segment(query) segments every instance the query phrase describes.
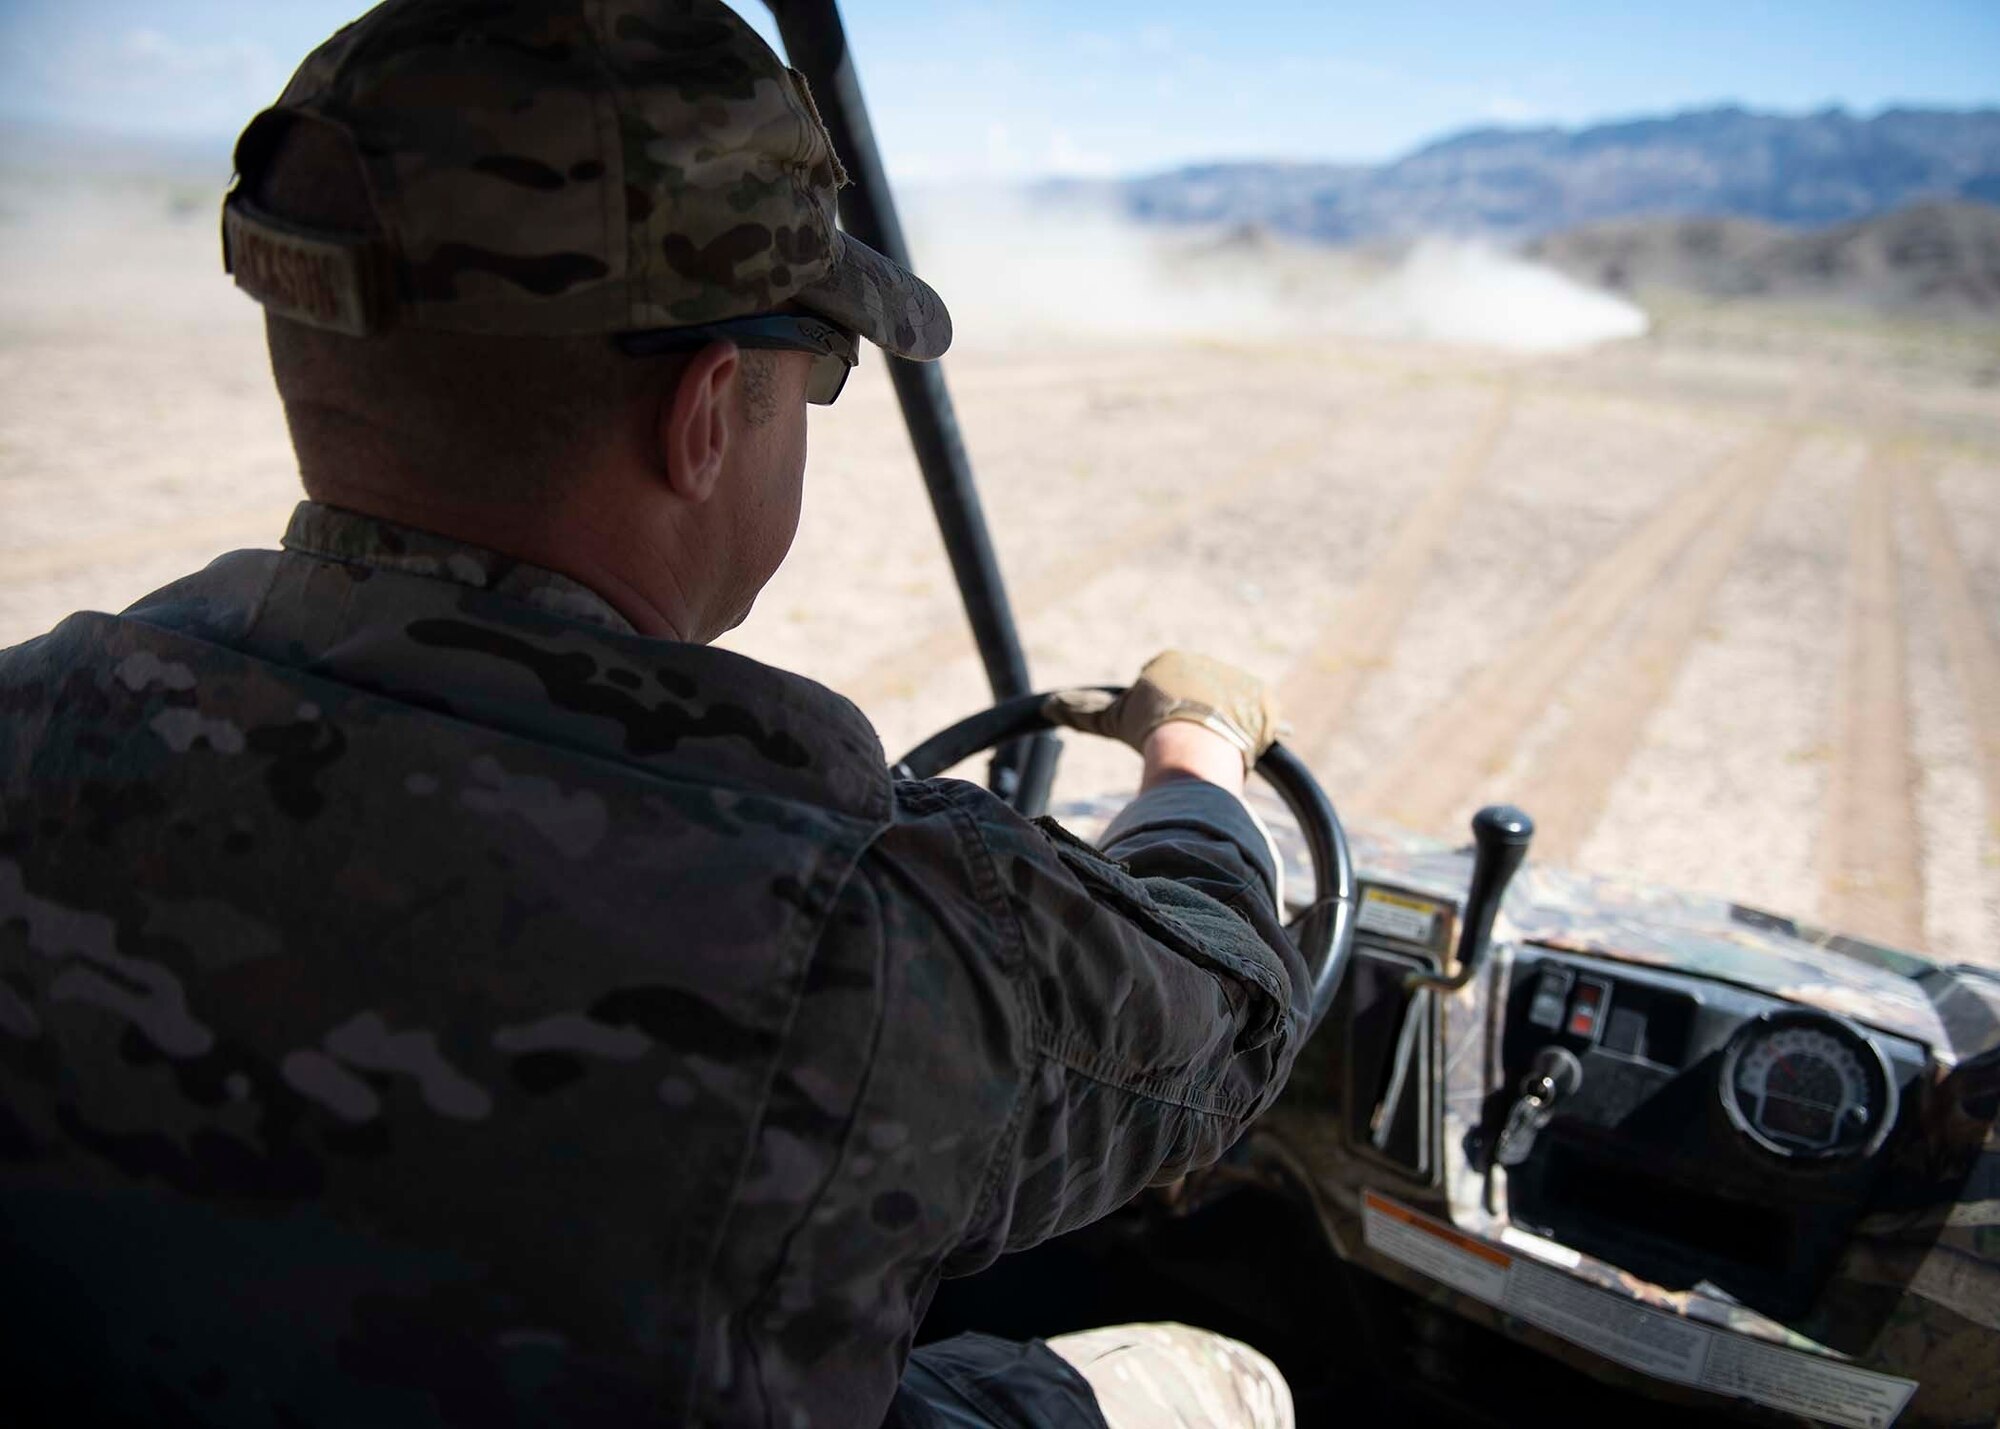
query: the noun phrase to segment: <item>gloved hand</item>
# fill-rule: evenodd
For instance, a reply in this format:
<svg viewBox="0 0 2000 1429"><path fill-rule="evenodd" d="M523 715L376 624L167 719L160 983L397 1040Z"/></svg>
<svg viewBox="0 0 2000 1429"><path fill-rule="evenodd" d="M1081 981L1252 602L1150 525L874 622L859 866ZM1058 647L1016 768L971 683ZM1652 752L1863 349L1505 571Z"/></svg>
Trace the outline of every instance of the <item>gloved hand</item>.
<svg viewBox="0 0 2000 1429"><path fill-rule="evenodd" d="M1165 723L1178 720L1192 721L1219 735L1240 750L1247 771L1280 735L1280 720L1274 695L1256 677L1222 662L1189 652L1168 651L1147 662L1136 682L1117 698L1099 690L1081 689L1056 692L1049 697L1044 712L1059 725L1118 739L1143 752L1148 736Z"/></svg>

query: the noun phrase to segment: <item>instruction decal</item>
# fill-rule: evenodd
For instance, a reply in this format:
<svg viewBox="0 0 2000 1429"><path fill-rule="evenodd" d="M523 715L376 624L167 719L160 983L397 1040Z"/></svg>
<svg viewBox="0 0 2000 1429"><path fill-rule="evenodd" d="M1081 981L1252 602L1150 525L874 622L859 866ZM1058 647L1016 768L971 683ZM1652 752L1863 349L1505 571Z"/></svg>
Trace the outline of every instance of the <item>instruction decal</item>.
<svg viewBox="0 0 2000 1429"><path fill-rule="evenodd" d="M1357 921L1358 929L1430 947L1440 912L1437 904L1414 897L1368 885L1363 891Z"/></svg>
<svg viewBox="0 0 2000 1429"><path fill-rule="evenodd" d="M1614 1293L1460 1231L1385 1196L1368 1191L1363 1205L1364 1241L1370 1248L1451 1288L1622 1365L1654 1377L1733 1398L1745 1399L1852 1429L1884 1429L1896 1419L1917 1387L1914 1381L1864 1369L1836 1359L1732 1333Z"/></svg>

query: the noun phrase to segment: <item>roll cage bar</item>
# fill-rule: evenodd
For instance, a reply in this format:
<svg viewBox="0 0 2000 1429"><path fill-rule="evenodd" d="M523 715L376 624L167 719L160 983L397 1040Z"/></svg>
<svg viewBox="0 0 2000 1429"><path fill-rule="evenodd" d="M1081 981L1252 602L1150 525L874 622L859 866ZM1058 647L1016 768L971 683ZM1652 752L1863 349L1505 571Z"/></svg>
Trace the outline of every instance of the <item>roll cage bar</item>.
<svg viewBox="0 0 2000 1429"><path fill-rule="evenodd" d="M1026 659L941 365L884 355L995 704L1032 692ZM913 268L835 0L765 0L777 23L789 63L805 75L852 183L839 194L839 217L847 232L894 260ZM1060 748L1053 734L1042 734L1001 747L989 768L989 788L1031 817L1045 811Z"/></svg>

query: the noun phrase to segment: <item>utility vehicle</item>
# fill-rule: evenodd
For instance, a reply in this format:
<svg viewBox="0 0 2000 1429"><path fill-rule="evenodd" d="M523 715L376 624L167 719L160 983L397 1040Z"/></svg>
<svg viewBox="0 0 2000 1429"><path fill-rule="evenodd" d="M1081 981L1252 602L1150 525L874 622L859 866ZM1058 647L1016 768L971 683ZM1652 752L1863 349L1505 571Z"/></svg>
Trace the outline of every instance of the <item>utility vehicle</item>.
<svg viewBox="0 0 2000 1429"><path fill-rule="evenodd" d="M1720 900L1637 887L1535 864L1530 815L1504 806L1480 813L1468 848L1358 829L1352 840L1305 765L1280 747L1260 767L1282 804L1294 931L1315 974L1315 1026L1282 1098L1222 1163L1082 1231L942 1289L925 1324L926 1337L974 1328L1027 1337L1129 1319L1182 1319L1241 1337L1271 1354L1293 1384L1302 1424L1687 1422L1700 1413L1777 1423L1994 1425L2000 1402L2000 980ZM997 704L924 743L898 767L929 776L993 747L992 786L1030 814L1045 807L1055 762L939 368L890 359L893 380ZM841 195L843 224L887 255L908 258L834 0L770 0L790 61L807 75L855 184Z"/></svg>

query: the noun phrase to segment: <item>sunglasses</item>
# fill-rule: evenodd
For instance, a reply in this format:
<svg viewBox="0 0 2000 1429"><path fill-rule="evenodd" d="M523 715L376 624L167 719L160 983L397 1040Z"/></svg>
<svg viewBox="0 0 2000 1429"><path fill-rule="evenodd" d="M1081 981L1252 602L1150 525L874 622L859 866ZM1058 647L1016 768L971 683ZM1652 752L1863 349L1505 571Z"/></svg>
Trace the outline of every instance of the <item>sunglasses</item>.
<svg viewBox="0 0 2000 1429"><path fill-rule="evenodd" d="M805 391L809 403L828 406L837 398L858 358L858 336L814 316L787 314L763 314L705 324L619 334L614 338L620 350L630 356L651 356L698 350L715 341L731 341L741 348L802 351L815 356Z"/></svg>

